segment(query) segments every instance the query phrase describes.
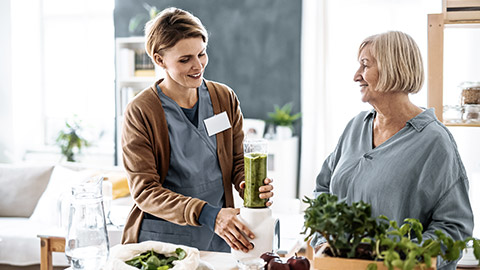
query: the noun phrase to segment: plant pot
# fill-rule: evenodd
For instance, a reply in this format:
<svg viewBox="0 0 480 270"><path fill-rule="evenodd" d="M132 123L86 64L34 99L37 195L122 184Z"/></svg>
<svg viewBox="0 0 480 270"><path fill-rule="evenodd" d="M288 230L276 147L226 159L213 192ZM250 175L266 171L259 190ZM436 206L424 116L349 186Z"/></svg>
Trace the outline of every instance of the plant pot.
<svg viewBox="0 0 480 270"><path fill-rule="evenodd" d="M287 139L291 138L293 134L292 128L288 126L276 126L276 138L280 140Z"/></svg>
<svg viewBox="0 0 480 270"><path fill-rule="evenodd" d="M377 264L377 270L388 270L388 266L387 268L382 261L376 261L356 259L338 258L321 255L315 255L313 261L313 269L318 270L363 270L367 269L368 265L372 263ZM436 258L432 258L432 267L428 268L424 265L413 268L416 270L421 270L419 269L428 270L436 270Z"/></svg>

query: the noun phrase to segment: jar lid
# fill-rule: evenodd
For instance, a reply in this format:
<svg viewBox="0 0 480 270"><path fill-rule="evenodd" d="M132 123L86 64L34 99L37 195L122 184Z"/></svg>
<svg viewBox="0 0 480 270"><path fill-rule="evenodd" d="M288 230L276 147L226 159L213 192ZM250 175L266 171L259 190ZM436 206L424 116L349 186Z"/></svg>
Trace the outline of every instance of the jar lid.
<svg viewBox="0 0 480 270"><path fill-rule="evenodd" d="M463 82L458 86L464 90L480 90L480 82L479 82L465 81L467 82Z"/></svg>

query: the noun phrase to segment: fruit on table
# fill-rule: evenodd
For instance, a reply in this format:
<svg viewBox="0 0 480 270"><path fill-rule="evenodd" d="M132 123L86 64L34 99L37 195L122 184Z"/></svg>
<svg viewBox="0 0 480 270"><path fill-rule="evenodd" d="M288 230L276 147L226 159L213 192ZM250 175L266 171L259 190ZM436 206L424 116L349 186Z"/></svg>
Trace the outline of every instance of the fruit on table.
<svg viewBox="0 0 480 270"><path fill-rule="evenodd" d="M285 263L281 260L279 255L273 252L265 252L259 257L266 262L266 269L277 270L285 269L286 270L310 270L310 263L307 258L303 256L299 256L296 254L288 259Z"/></svg>
<svg viewBox="0 0 480 270"><path fill-rule="evenodd" d="M272 259L276 258L280 259L279 255L273 252L267 252L263 253L260 257L262 259L266 262L267 265Z"/></svg>
<svg viewBox="0 0 480 270"><path fill-rule="evenodd" d="M291 269L296 270L309 270L310 268L310 264L309 260L305 257L304 256L300 256L294 255L287 260L287 264L289 264Z"/></svg>
<svg viewBox="0 0 480 270"><path fill-rule="evenodd" d="M290 265L282 261L282 260L278 258L274 258L268 263L267 268L267 270L291 270Z"/></svg>

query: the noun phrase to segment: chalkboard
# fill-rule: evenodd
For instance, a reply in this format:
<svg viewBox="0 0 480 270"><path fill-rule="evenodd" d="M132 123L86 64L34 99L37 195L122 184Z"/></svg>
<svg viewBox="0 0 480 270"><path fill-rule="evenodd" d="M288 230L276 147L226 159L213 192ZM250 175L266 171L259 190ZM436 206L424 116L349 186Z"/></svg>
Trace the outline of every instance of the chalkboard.
<svg viewBox="0 0 480 270"><path fill-rule="evenodd" d="M142 4L147 3L161 10L167 7L176 7L189 11L200 19L209 33L209 42L207 50L209 62L205 72L205 78L227 84L233 89L239 98L243 114L245 118L267 119L267 113L273 110L275 104L282 105L288 102L293 103L293 113L300 111L300 76L301 20L302 0L296 0L151 0L116 0L114 16L115 20L115 37L124 37L142 34L128 32L128 21L137 14L148 14ZM300 134L300 120L295 126L296 134Z"/></svg>

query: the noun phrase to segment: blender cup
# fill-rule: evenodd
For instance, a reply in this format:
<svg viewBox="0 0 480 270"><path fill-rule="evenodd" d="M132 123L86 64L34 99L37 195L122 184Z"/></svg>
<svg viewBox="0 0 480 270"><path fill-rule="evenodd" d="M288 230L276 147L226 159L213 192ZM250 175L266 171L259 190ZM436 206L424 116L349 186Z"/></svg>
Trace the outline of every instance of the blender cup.
<svg viewBox="0 0 480 270"><path fill-rule="evenodd" d="M248 208L264 208L268 199L259 199L259 188L264 184L264 180L267 176L267 141L264 139L245 139L243 144L244 146L244 167L245 181L244 202L244 206Z"/></svg>

